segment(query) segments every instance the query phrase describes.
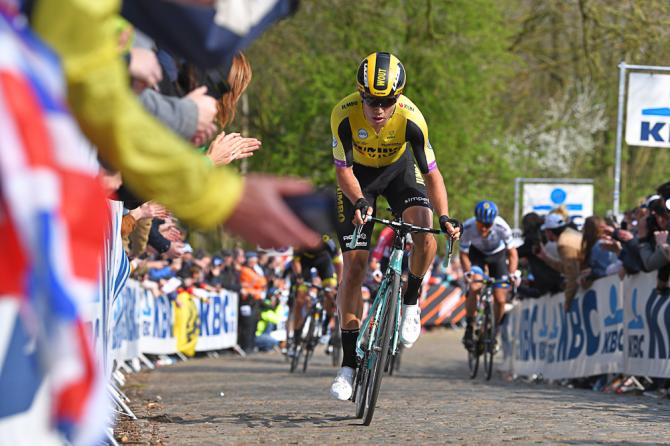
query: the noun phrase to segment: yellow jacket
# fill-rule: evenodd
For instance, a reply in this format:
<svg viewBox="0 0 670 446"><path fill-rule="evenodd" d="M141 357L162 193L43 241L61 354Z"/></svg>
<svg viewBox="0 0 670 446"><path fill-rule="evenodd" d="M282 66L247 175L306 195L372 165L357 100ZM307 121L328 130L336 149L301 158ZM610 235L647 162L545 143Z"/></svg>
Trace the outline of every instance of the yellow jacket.
<svg viewBox="0 0 670 446"><path fill-rule="evenodd" d="M127 70L117 48L115 30L120 7L120 0L38 0L32 18L33 30L57 52L61 59L67 83L69 105L83 132L97 148L103 159L121 172L125 183L139 196L156 201L166 206L183 220L202 227L212 227L228 218L239 201L243 187L243 179L229 168L214 168L209 161L143 110L141 105L130 89Z"/></svg>

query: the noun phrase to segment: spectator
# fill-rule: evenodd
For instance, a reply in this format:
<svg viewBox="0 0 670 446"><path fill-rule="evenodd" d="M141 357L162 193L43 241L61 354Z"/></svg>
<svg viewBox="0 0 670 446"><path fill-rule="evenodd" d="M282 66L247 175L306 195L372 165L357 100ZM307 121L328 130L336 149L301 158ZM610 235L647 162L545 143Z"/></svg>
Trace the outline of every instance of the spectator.
<svg viewBox="0 0 670 446"><path fill-rule="evenodd" d="M668 240L668 231L670 228L670 211L667 206L665 197L661 197L650 204L650 208L651 214L639 228L640 248L640 257L645 271L651 271L658 270L658 285L659 289L666 288L670 272L670 262L664 253Z"/></svg>
<svg viewBox="0 0 670 446"><path fill-rule="evenodd" d="M282 319L282 309L279 303L280 290L275 289L270 293L268 298L262 301L259 320L257 325L255 343L256 348L260 351L269 351L279 344L279 341L272 336L271 332L276 330Z"/></svg>
<svg viewBox="0 0 670 446"><path fill-rule="evenodd" d="M117 54L118 41L115 29L119 3L111 0L97 0L93 9L87 2L41 0L34 3L30 20L34 29L60 57L68 85L69 105L86 135L98 148L102 157L123 174L126 183L145 197L162 203L186 220L204 227L212 227L224 221L228 230L261 245L277 246L288 243L295 245L318 245L319 235L308 229L283 203L281 196L308 192L310 188L304 183L261 176L249 176L243 181L235 172L203 163L189 147L146 115L127 86L126 70ZM211 24L212 17L208 11L203 11ZM59 26L53 26L53 17L58 17ZM167 8L170 3L161 3L161 8ZM72 29L77 29L76 38L72 35ZM94 71L86 67L96 66Z"/></svg>
<svg viewBox="0 0 670 446"><path fill-rule="evenodd" d="M541 259L538 255L542 247L543 239L541 227L543 222L543 218L536 213L532 212L522 217L522 235L524 242L518 249L519 258L525 262L527 267L528 286L519 287L519 293L521 296L537 298L547 293L559 293L562 289L563 280L560 272L554 269Z"/></svg>
<svg viewBox="0 0 670 446"><path fill-rule="evenodd" d="M557 213L547 215L544 223L541 227L548 241L556 242L559 259L555 258L548 254L541 246L536 255L543 261L557 271L563 273L565 280L565 309L568 311L576 294L578 287L577 283L580 267L580 256L582 236L579 232L572 228L568 227L567 223L562 215Z"/></svg>
<svg viewBox="0 0 670 446"><path fill-rule="evenodd" d="M261 269L258 264L258 255L254 252L247 253L247 260L245 265L241 267L240 274L241 287L239 317L239 344L242 349L247 352L251 351L255 344L255 332L259 316L260 302L265 298L267 281L263 275Z"/></svg>
<svg viewBox="0 0 670 446"><path fill-rule="evenodd" d="M617 262L617 258L615 254L603 247L601 239L604 232L605 223L603 218L592 216L586 219L584 224L581 247L581 268L583 272L583 277L582 286L587 289L594 280L606 276L608 267Z"/></svg>

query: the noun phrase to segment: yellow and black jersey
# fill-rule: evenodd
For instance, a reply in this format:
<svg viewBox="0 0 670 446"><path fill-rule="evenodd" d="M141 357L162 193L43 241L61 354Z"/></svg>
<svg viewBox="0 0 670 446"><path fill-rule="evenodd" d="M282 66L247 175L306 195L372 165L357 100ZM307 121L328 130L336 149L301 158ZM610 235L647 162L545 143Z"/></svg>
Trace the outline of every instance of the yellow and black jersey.
<svg viewBox="0 0 670 446"><path fill-rule="evenodd" d="M293 255L295 259L299 260L306 259L307 261L326 256L333 260L338 258L339 252L336 242L328 235L322 235L322 243L317 248L311 249L296 250Z"/></svg>
<svg viewBox="0 0 670 446"><path fill-rule="evenodd" d="M342 99L334 108L331 115L332 144L334 161L337 167L349 167L355 163L370 167L382 167L390 165L399 160L406 150L407 144L411 146L418 169L424 174L436 168L435 156L429 141L427 125L419 109L404 95L399 96L392 116L378 134L374 130L365 118L360 94L356 92Z"/></svg>

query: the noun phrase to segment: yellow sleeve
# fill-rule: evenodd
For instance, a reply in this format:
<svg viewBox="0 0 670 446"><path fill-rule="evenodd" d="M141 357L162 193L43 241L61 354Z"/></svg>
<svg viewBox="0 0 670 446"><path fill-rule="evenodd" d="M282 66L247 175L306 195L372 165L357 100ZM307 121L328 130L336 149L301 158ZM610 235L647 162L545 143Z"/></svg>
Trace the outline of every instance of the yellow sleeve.
<svg viewBox="0 0 670 446"><path fill-rule="evenodd" d="M340 126L345 117L341 112L341 108L340 104L337 104L330 115L330 129L333 134L333 161L337 167L345 167L352 164L351 163L347 164L347 158L344 145L347 141L342 142L342 137L340 134Z"/></svg>
<svg viewBox="0 0 670 446"><path fill-rule="evenodd" d="M120 0L41 0L36 3L33 15L33 28L60 56L67 82L69 104L83 132L97 148L103 159L121 172L125 183L139 196L162 203L183 220L200 227L212 227L225 221L230 215L240 199L244 181L230 168L215 168L183 140L164 127L144 110L129 88L127 70L118 52L115 32L120 6Z"/></svg>
<svg viewBox="0 0 670 446"><path fill-rule="evenodd" d="M424 175L437 167L435 156L434 152L429 140L427 123L420 110L405 96L401 96L398 104L404 111L407 121L406 135L407 141L411 146L418 168Z"/></svg>

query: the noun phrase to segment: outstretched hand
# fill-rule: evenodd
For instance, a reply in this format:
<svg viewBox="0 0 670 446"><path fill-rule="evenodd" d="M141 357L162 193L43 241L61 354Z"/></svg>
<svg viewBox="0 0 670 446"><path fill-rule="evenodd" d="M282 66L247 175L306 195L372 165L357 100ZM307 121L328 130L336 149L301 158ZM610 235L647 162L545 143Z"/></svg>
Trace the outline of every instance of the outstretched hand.
<svg viewBox="0 0 670 446"><path fill-rule="evenodd" d="M312 190L311 185L305 181L289 178L283 178L259 174L251 174L246 177L241 199L224 225L227 230L240 236L249 242L254 243L262 247L269 247L292 246L296 248L306 247L313 248L319 245L321 241L321 236L309 228L290 210L283 200L284 196L309 194Z"/></svg>
<svg viewBox="0 0 670 446"><path fill-rule="evenodd" d="M249 138L243 137L238 133L226 134L222 131L210 145L207 154L213 164L217 166L231 163L233 161L239 159L247 158L253 155L255 151L261 148L261 141L255 138Z"/></svg>

